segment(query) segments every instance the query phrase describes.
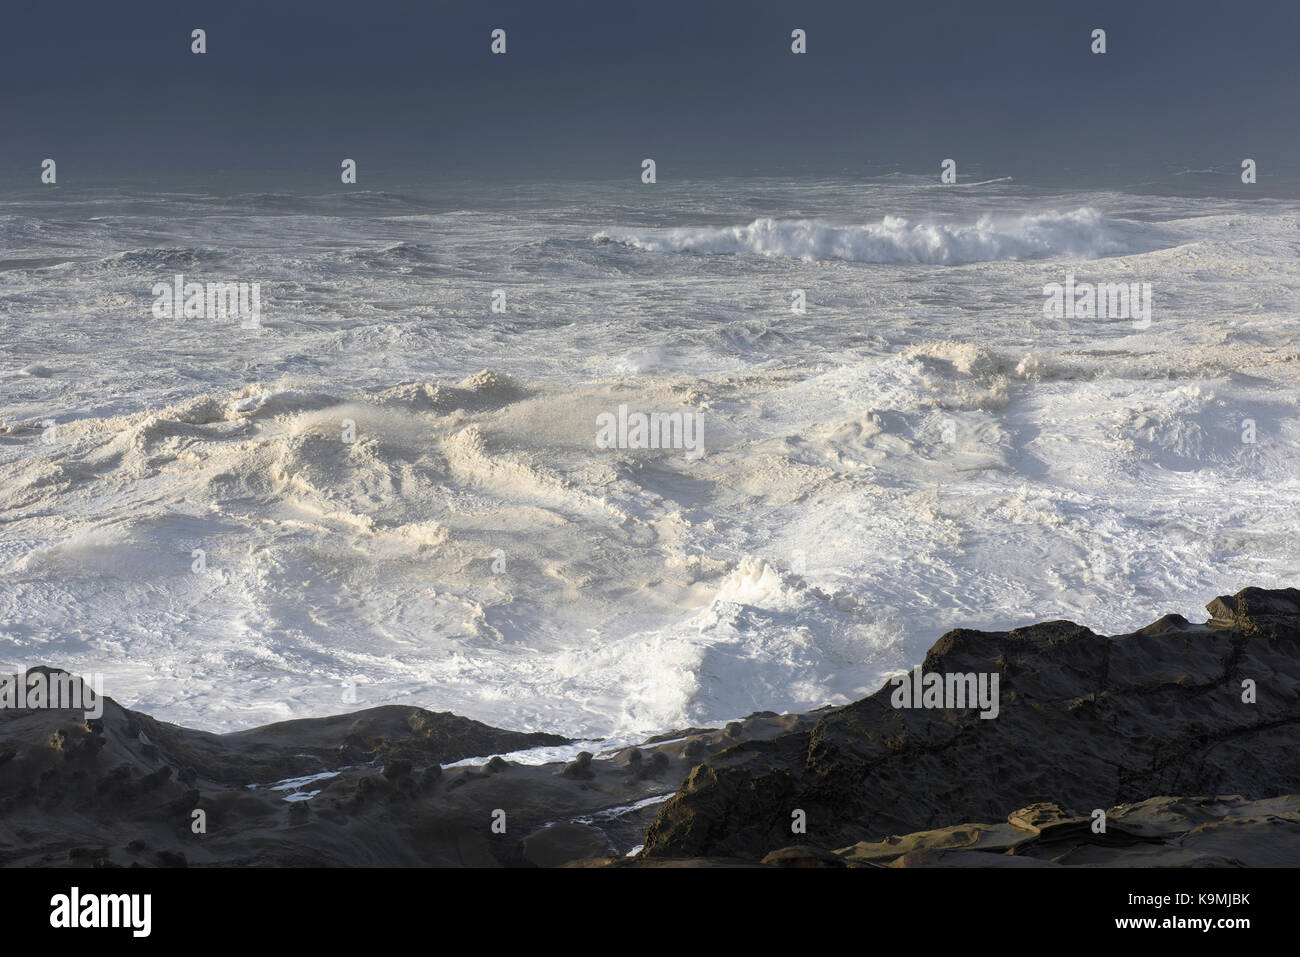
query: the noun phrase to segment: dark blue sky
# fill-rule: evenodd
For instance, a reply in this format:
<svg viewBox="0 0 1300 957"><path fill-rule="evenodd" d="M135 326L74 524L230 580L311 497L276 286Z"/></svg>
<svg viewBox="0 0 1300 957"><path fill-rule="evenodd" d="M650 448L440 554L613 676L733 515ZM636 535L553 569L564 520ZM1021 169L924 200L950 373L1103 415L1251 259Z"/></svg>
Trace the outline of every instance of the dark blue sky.
<svg viewBox="0 0 1300 957"><path fill-rule="evenodd" d="M656 157L661 179L721 174L847 172L885 164L927 171L951 155L962 169L1053 179L1055 170L1151 170L1167 165L1236 165L1244 155L1258 159L1263 175L1300 157L1297 115L1300 5L1293 0L1075 2L1071 0L848 2L562 0L514 2L206 0L131 0L127 3L10 3L0 33L0 174L36 179L43 157L57 158L61 185L125 174L134 178L222 169L277 170L323 185L335 183L340 159L357 158L364 176L392 170L439 175L470 172L523 178L636 175L642 156ZM508 30L508 55L489 54L489 32L496 26ZM808 55L789 53L792 28L808 30ZM1093 27L1108 30L1108 54L1088 52ZM189 53L193 27L208 30L208 54Z"/></svg>

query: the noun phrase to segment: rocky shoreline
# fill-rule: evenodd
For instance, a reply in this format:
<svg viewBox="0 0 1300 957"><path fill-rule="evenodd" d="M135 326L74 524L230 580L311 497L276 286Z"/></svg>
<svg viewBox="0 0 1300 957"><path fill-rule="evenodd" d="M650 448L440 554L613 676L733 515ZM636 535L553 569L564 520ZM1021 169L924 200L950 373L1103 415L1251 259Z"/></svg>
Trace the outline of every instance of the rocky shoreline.
<svg viewBox="0 0 1300 957"><path fill-rule="evenodd" d="M624 748L496 729L452 714L395 705L217 735L167 724L104 699L101 718L70 710L0 707L0 864L8 866L870 866L1298 866L1300 854L1300 590L1249 589L1210 602L1205 624L1170 615L1127 635L1101 636L1070 622L1048 622L1006 632L951 631L932 646L920 671L941 676L996 676L997 717L985 718L977 706L898 707L893 683L854 704L797 715L757 714L718 729L682 729ZM546 764L513 763L508 754L541 747L570 749L570 759ZM488 758L485 764L450 766L469 758Z"/></svg>

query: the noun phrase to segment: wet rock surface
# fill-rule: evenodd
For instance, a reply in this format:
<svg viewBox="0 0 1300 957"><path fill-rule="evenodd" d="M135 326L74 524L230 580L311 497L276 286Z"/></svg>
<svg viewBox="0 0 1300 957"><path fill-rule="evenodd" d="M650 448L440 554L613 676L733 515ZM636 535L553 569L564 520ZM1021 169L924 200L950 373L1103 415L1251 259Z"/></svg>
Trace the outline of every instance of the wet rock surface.
<svg viewBox="0 0 1300 957"><path fill-rule="evenodd" d="M892 682L870 697L825 714L814 727L770 740L745 742L700 762L648 831L643 857L726 858L758 862L791 844L830 850L974 822L1006 821L1009 813L1034 804L1060 805L1082 813L1179 795L1234 795L1251 802L1300 792L1300 591L1248 589L1209 603L1210 621L1196 626L1172 615L1130 634L1106 637L1064 620L1003 632L951 631L932 646L922 673L995 675L999 683L998 712L992 719L969 707L895 707ZM1008 839L1011 823L969 833L985 843ZM791 824L796 813L807 821L802 834ZM1294 831L1294 820L1268 826ZM1264 827L1252 820L1242 830Z"/></svg>
<svg viewBox="0 0 1300 957"><path fill-rule="evenodd" d="M393 706L326 718L285 722L221 736L160 722L103 698L103 717L87 720L82 710L0 709L0 865L100 867L137 866L558 866L572 860L626 853L639 845L660 801L667 799L691 768L686 752L705 757L735 743L735 730L691 729L638 747L579 751L579 744L557 735L506 732L454 715ZM740 722L740 737L771 737L811 725L815 718L763 714ZM569 758L544 765L512 762L511 752L574 745ZM488 759L478 764L456 764L468 758Z"/></svg>
<svg viewBox="0 0 1300 957"><path fill-rule="evenodd" d="M497 729L450 714L393 706L218 735L166 724L104 698L101 718L70 710L0 708L0 865L99 867L311 866L858 867L1298 866L1300 850L1300 591L1247 589L1211 602L1205 624L1170 615L1127 635L1101 636L1071 622L1049 622L1007 632L951 631L934 644L920 672L997 677L997 717L981 717L981 707L895 707L893 684L856 703L795 716L761 712L724 726L667 731L629 748ZM560 749L548 764L522 764L512 753L540 747Z"/></svg>

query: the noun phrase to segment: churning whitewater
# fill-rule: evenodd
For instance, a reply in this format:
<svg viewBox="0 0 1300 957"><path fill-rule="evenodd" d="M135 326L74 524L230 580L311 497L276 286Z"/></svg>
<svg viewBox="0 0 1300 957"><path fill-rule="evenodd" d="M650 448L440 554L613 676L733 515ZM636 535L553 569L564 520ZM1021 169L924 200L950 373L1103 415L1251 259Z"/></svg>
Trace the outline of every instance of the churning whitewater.
<svg viewBox="0 0 1300 957"><path fill-rule="evenodd" d="M641 233L598 233L595 239L615 241L649 251L747 254L815 260L841 259L854 262L888 264L955 264L1061 256L1088 258L1144 251L1158 243L1158 231L1105 219L1093 208L1081 207L1071 212L1001 217L983 215L974 223L913 222L899 216L886 216L876 224L841 226L815 220L778 221L771 218L758 219L747 225L722 228L680 228Z"/></svg>
<svg viewBox="0 0 1300 957"><path fill-rule="evenodd" d="M0 674L44 663L104 676L104 693L163 719L218 731L397 702L461 714L499 726L620 737L857 699L915 665L938 635L954 626L1002 628L1058 616L1119 633L1171 611L1195 618L1205 595L1294 582L1300 514L1297 305L1300 204L1030 189L1003 183L952 191L887 177L877 182L720 180L630 197L621 186L544 186L503 197L447 188L324 196L59 190L59 201L11 196L0 219L0 316L7 328L0 369ZM1150 320L1045 311L1045 287L1078 283L1150 284ZM155 285L257 282L261 321L153 309Z"/></svg>

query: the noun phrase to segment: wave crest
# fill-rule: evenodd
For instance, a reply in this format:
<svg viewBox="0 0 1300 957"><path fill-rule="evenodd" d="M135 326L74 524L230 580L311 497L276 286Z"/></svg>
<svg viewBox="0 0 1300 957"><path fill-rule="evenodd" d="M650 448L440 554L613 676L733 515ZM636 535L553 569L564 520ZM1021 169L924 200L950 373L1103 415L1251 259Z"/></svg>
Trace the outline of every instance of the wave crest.
<svg viewBox="0 0 1300 957"><path fill-rule="evenodd" d="M718 228L684 228L635 232L601 232L592 237L596 241L614 242L653 252L687 252L713 254L746 254L817 261L836 260L884 264L926 264L949 265L988 261L1030 259L1062 256L1092 258L1146 251L1154 247L1142 238L1139 225L1108 219L1089 206L1065 213L1048 212L1010 217L985 216L970 224L941 224L914 222L899 216L887 216L875 224L839 226L816 220L778 220L763 217L747 225Z"/></svg>

